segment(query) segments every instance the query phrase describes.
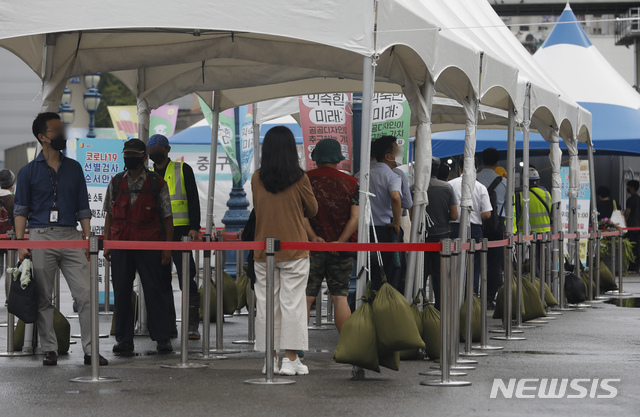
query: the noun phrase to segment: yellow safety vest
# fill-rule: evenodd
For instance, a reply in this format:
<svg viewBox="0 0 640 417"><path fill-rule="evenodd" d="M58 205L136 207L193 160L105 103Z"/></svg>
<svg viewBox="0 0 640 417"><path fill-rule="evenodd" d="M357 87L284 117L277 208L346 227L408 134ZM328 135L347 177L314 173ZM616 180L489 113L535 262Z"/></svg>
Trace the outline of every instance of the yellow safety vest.
<svg viewBox="0 0 640 417"><path fill-rule="evenodd" d="M529 220L531 231L539 232L551 232L551 221L549 211L551 209L550 194L546 191L537 187L534 187L529 189ZM519 194L521 208L523 205L523 198L522 193ZM518 221L518 226L522 228L522 215Z"/></svg>
<svg viewBox="0 0 640 417"><path fill-rule="evenodd" d="M181 162L169 161L165 171L164 178L168 186L170 197L173 216L173 222L174 226L189 226L190 224L188 213L188 202L186 192L185 182L183 172L183 163Z"/></svg>

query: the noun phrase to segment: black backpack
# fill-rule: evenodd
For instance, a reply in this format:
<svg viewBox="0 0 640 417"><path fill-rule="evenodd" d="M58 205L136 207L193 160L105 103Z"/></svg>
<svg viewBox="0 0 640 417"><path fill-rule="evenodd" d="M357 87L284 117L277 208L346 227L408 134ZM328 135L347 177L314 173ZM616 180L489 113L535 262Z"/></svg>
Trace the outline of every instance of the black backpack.
<svg viewBox="0 0 640 417"><path fill-rule="evenodd" d="M498 213L497 195L495 191L497 187L501 182L503 178L501 176L497 176L487 189L489 196L490 201L492 208L492 214L490 218L483 220L482 225L483 231L483 235L487 237L495 235L500 229L500 218L503 213L504 208Z"/></svg>

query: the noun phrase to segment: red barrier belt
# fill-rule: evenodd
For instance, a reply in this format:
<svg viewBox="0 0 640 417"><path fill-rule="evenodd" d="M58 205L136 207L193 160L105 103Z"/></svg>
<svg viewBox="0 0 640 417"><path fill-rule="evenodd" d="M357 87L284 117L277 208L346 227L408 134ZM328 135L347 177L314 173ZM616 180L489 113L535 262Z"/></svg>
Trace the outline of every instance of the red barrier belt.
<svg viewBox="0 0 640 417"><path fill-rule="evenodd" d="M321 251L334 251L338 252L353 251L369 251L392 252L400 251L409 252L418 252L422 251L429 252L439 252L441 249L441 243L434 243L323 243L301 242L281 242L281 250L298 250Z"/></svg>
<svg viewBox="0 0 640 417"><path fill-rule="evenodd" d="M620 234L620 232L618 231L613 231L609 232L602 232L601 235L603 237L619 236Z"/></svg>
<svg viewBox="0 0 640 417"><path fill-rule="evenodd" d="M104 249L117 249L140 250L173 250L177 251L190 250L265 250L265 242L246 242L238 241L216 242L180 242L138 241L124 241L104 240Z"/></svg>
<svg viewBox="0 0 640 417"><path fill-rule="evenodd" d="M508 245L509 241L509 239L503 239L505 240L490 241L488 242L488 246L489 248L504 247Z"/></svg>
<svg viewBox="0 0 640 417"><path fill-rule="evenodd" d="M88 240L75 240L53 241L38 241L16 240L8 240L4 241L0 241L0 249L68 249L79 248L88 249L89 245Z"/></svg>
<svg viewBox="0 0 640 417"><path fill-rule="evenodd" d="M625 228L620 228L621 230L634 231L640 231L640 227L623 227Z"/></svg>

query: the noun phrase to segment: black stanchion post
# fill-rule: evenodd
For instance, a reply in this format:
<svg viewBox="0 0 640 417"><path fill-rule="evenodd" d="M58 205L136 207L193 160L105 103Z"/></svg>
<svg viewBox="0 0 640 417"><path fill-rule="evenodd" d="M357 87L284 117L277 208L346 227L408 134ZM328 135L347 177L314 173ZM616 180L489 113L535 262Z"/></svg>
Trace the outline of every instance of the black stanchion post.
<svg viewBox="0 0 640 417"><path fill-rule="evenodd" d="M14 335L15 317L13 314L9 313L7 308L7 343L6 352L0 352L0 357L32 356L33 352L14 351ZM16 266L16 249L7 249L7 268L12 268ZM6 273L7 287L7 299L8 301L11 284L10 286L10 281L12 278L9 273ZM11 240L15 240L15 232L8 232L8 235Z"/></svg>
<svg viewBox="0 0 640 417"><path fill-rule="evenodd" d="M488 259L487 261L488 253L488 241L486 238L482 240L482 247L480 251L481 261L481 289L480 287L481 295L481 340L480 345L476 345L471 348L485 351L500 350L504 348L500 346L492 346L487 344L488 335L487 324L487 269Z"/></svg>
<svg viewBox="0 0 640 417"><path fill-rule="evenodd" d="M266 297L266 322L265 359L266 377L262 378L246 380L244 383L258 385L282 385L295 384L294 380L279 378L274 378L274 362L273 358L274 352L274 288L275 266L275 254L277 250L275 238L267 238L266 241Z"/></svg>
<svg viewBox="0 0 640 417"><path fill-rule="evenodd" d="M79 377L70 379L71 382L93 383L100 382L120 382L120 379L111 377L99 377L99 363L100 359L99 350L99 296L98 267L99 239L95 236L90 236L89 241L90 267L90 290L91 300L90 304L91 318L91 377Z"/></svg>
<svg viewBox="0 0 640 417"><path fill-rule="evenodd" d="M181 339L181 361L178 363L161 365L162 368L181 369L188 369L207 368L207 364L189 362L188 351L189 297L189 282L190 278L189 269L189 260L190 250L182 249L182 295L181 318L181 327L180 331ZM185 243L190 242L191 238L188 236L182 236L182 242Z"/></svg>
<svg viewBox="0 0 640 417"><path fill-rule="evenodd" d="M431 372L419 373L422 375L438 375L442 376L439 380L421 381L420 385L429 386L449 386L453 387L466 386L470 386L472 383L465 381L454 381L449 378L455 375L462 376L467 374L460 372L455 373L451 371L451 365L450 361L452 348L450 335L451 327L450 323L451 317L449 305L451 296L451 290L452 278L457 278L453 264L452 254L453 254L451 239L445 239L441 241L442 246L441 253L440 300L441 315L440 342L440 372ZM459 240L455 245L459 245ZM459 252L459 246L456 250Z"/></svg>

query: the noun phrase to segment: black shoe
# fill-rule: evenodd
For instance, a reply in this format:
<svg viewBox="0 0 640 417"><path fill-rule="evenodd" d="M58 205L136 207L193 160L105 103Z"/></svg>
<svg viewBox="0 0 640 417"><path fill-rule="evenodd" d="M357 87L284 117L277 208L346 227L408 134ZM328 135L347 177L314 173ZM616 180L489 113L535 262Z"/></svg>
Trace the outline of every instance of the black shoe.
<svg viewBox="0 0 640 417"><path fill-rule="evenodd" d="M113 347L112 351L115 353L130 353L134 351L134 346L133 342L117 342Z"/></svg>
<svg viewBox="0 0 640 417"><path fill-rule="evenodd" d="M45 356L43 360L43 365L46 366L53 366L57 365L57 360L58 356L56 352L54 351L49 351L45 353Z"/></svg>
<svg viewBox="0 0 640 417"><path fill-rule="evenodd" d="M492 301L487 301L487 310L495 310L495 303Z"/></svg>
<svg viewBox="0 0 640 417"><path fill-rule="evenodd" d="M170 337L171 339L175 339L178 338L178 331L177 326L174 326L172 330L171 329Z"/></svg>
<svg viewBox="0 0 640 417"><path fill-rule="evenodd" d="M108 364L108 360L101 355L99 355L99 365L102 366L107 366ZM91 355L85 354L84 357L84 364L87 365L91 365Z"/></svg>
<svg viewBox="0 0 640 417"><path fill-rule="evenodd" d="M159 341L157 343L157 351L160 352L166 353L173 352L173 350L170 339L165 339L167 340Z"/></svg>

